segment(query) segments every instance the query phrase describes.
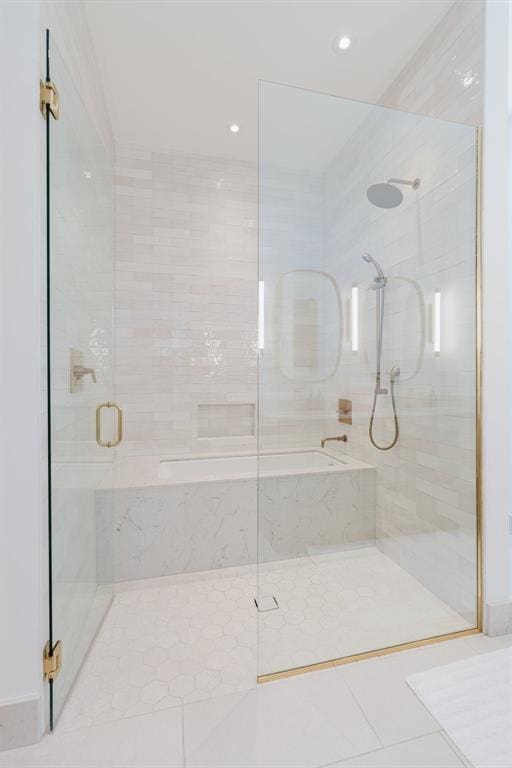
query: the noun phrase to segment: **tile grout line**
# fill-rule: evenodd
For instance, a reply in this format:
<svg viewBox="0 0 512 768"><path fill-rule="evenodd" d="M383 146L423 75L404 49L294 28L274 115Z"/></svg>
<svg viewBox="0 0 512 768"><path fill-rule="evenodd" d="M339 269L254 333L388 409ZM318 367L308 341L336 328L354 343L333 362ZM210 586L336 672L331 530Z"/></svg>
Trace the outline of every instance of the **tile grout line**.
<svg viewBox="0 0 512 768"><path fill-rule="evenodd" d="M160 708L159 710L154 709L149 712L131 714L110 720L106 720L102 722L97 722L73 728L67 728L57 725L57 727L54 734L65 735L77 733L90 729L102 727L111 723L120 723L125 721L143 717L147 717L160 712L178 709L182 705L181 704L175 704ZM44 735L52 736L51 731Z"/></svg>
<svg viewBox="0 0 512 768"><path fill-rule="evenodd" d="M166 711L175 710L179 708L183 708L183 714L185 706L190 706L208 701L220 701L228 697L238 694L244 694L257 689L257 684L255 683L249 687L225 693L215 696L211 696L187 702L181 697L180 703L168 705L157 710L153 709L151 712L126 715L122 717L102 722L93 723L69 729L60 728L60 733L65 734L70 734L80 732L89 729L100 727L113 722L121 722L142 717L147 717L153 714Z"/></svg>
<svg viewBox="0 0 512 768"><path fill-rule="evenodd" d="M384 746L375 729L369 718L366 713L361 703L360 703L350 685L342 674L342 679L357 707L360 711L371 730L378 742L381 748L385 747Z"/></svg>
<svg viewBox="0 0 512 768"><path fill-rule="evenodd" d="M368 755L377 754L382 751L424 739L429 738L436 735L443 736L443 731L436 731L428 734L423 734L399 741L389 745L382 746L378 748L353 755L346 758L318 766L314 768L335 768L339 765L342 768L345 762L349 768L348 761L357 758L364 757ZM470 763L464 768L474 768ZM460 756L452 749L459 760ZM448 743L447 746L452 747Z"/></svg>

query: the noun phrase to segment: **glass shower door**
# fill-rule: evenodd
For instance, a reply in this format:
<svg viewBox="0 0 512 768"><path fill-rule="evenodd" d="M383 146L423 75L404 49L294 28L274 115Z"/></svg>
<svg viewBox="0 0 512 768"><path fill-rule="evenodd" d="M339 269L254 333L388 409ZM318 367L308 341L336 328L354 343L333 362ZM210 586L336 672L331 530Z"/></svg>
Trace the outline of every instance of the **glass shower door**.
<svg viewBox="0 0 512 768"><path fill-rule="evenodd" d="M113 248L113 160L111 150L104 145L53 42L48 40L49 50L47 78L59 88L59 119L47 113L47 263L49 464L50 630L50 649L60 641L62 664L60 672L50 683L50 712L53 727L111 600L112 536L108 509L98 510L97 491L113 485L113 450L98 443L115 442L117 423L109 421L114 408L97 408L113 401L113 297L114 275Z"/></svg>
<svg viewBox="0 0 512 768"><path fill-rule="evenodd" d="M474 631L479 623L478 585L477 434L477 128L263 81L259 98L259 270L260 292L258 530L258 671L260 679L437 637Z"/></svg>

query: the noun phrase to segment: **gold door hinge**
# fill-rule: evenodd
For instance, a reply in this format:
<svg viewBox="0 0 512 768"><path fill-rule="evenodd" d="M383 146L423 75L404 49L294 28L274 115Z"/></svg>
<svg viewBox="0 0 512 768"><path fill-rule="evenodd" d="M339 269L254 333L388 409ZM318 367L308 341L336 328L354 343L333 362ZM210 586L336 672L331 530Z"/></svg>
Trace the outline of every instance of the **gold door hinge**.
<svg viewBox="0 0 512 768"><path fill-rule="evenodd" d="M49 111L56 120L59 118L59 93L57 88L53 82L49 81L44 82L40 80L40 108L43 115L46 119L47 113L47 106Z"/></svg>
<svg viewBox="0 0 512 768"><path fill-rule="evenodd" d="M62 662L62 645L61 641L58 641L51 651L49 641L45 646L43 654L43 667L44 679L52 680L56 678L61 670Z"/></svg>

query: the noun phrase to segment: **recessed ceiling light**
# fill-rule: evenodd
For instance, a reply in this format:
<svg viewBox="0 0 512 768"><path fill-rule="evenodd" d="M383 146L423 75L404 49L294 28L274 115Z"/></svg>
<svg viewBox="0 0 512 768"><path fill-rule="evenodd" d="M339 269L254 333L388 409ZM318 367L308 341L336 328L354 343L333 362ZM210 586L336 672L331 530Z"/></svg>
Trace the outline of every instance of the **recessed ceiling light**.
<svg viewBox="0 0 512 768"><path fill-rule="evenodd" d="M238 124L234 123L229 126L230 133L236 134L240 131L240 127Z"/></svg>
<svg viewBox="0 0 512 768"><path fill-rule="evenodd" d="M336 38L334 42L334 50L337 52L347 52L351 46L352 41L350 37L346 35L341 35Z"/></svg>

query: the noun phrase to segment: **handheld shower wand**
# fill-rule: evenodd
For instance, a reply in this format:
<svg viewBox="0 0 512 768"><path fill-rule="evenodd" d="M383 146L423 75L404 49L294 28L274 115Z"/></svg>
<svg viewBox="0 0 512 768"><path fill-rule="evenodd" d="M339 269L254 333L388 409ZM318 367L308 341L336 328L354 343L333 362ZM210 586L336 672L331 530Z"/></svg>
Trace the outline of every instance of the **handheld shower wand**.
<svg viewBox="0 0 512 768"><path fill-rule="evenodd" d="M392 442L386 446L379 445L375 440L373 434L374 422L378 396L387 394L388 390L382 387L381 381L382 377L381 370L384 318L385 294L387 280L379 263L370 255L370 254L366 253L361 256L365 263L372 263L378 275L372 282L372 289L376 291L376 370L375 385L372 409L369 425L369 438L374 447L380 450L389 450L395 446L399 437L399 424L397 415L394 388L396 380L400 374L399 366L393 366L390 373L390 393L393 411L394 426L395 430Z"/></svg>

